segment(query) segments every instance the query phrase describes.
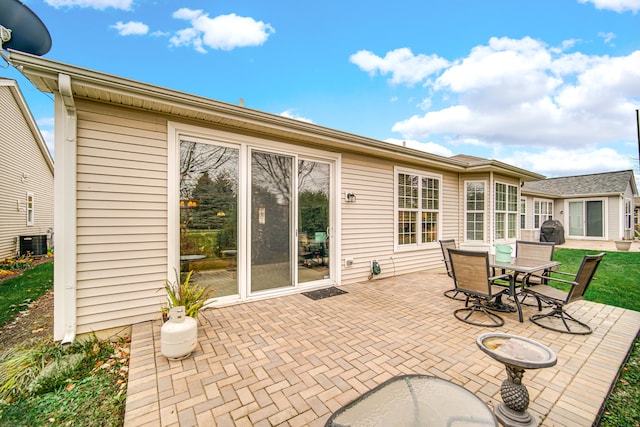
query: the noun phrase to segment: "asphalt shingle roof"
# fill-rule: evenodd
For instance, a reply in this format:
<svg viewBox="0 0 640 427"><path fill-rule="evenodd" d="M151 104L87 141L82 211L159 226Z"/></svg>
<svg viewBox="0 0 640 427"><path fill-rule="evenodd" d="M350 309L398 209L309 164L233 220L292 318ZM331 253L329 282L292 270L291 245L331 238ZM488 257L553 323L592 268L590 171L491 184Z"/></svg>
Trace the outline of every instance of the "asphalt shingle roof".
<svg viewBox="0 0 640 427"><path fill-rule="evenodd" d="M552 178L542 180L525 182L522 189L524 193L534 193L558 196L595 195L614 194L620 194L625 192L633 176L631 169L622 171L576 176Z"/></svg>

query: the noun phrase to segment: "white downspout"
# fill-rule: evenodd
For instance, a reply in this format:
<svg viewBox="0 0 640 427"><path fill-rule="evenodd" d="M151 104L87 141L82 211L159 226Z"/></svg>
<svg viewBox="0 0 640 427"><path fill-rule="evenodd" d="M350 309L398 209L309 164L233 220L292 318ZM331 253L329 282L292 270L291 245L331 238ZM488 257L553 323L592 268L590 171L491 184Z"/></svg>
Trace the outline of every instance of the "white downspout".
<svg viewBox="0 0 640 427"><path fill-rule="evenodd" d="M55 254L56 260L54 264L54 339L61 340L62 344L71 344L76 337L77 315L76 290L76 262L77 256L76 243L76 188L77 114L72 91L70 75L59 74L58 81L58 90L55 94L55 158L54 195L55 199L54 220L55 233L60 237L56 240Z"/></svg>

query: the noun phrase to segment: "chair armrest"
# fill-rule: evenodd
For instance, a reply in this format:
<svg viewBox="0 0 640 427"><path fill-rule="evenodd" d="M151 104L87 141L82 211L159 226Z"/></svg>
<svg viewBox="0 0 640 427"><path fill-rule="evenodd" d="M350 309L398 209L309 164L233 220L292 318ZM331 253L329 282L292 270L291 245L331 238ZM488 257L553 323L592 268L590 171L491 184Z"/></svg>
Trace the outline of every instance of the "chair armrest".
<svg viewBox="0 0 640 427"><path fill-rule="evenodd" d="M567 280L563 279L549 276L545 276L535 275L531 274L530 277L537 277L548 282L549 281L553 281L568 284L572 286L577 285L577 281ZM577 275L568 273L563 273L574 277Z"/></svg>
<svg viewBox="0 0 640 427"><path fill-rule="evenodd" d="M576 277L576 274L574 273L563 272L561 271L552 270L553 273L562 275Z"/></svg>
<svg viewBox="0 0 640 427"><path fill-rule="evenodd" d="M510 280L510 275L508 274L501 274L501 275L489 277L488 279L491 283L492 282L496 280Z"/></svg>

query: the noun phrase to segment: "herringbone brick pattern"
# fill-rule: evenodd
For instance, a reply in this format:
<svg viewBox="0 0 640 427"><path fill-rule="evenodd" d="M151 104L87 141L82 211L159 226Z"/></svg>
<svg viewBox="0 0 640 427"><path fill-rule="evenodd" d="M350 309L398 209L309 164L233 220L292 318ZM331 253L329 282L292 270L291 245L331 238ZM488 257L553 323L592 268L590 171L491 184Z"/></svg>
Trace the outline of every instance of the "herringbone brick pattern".
<svg viewBox="0 0 640 427"><path fill-rule="evenodd" d="M506 377L504 367L481 351L476 344L477 335L496 330L535 339L557 351L558 363L555 367L526 371L524 379L531 397L530 412L545 426L591 426L640 327L640 313L589 302L573 303L569 310L577 317L587 321L595 331L589 336L575 336L543 330L527 320L534 308L525 308L525 323L519 323L515 313L504 315L506 324L499 329L475 327L456 320L451 313L465 303L445 298L442 293L453 285L445 274L431 271L382 279L341 287L349 293L315 301L298 294L203 311L199 318L199 346L190 357L181 361L169 361L160 354L160 321L134 325L125 426L322 426L334 411L393 376L416 373L438 376L462 386L476 394L489 406L500 401L500 385Z"/></svg>

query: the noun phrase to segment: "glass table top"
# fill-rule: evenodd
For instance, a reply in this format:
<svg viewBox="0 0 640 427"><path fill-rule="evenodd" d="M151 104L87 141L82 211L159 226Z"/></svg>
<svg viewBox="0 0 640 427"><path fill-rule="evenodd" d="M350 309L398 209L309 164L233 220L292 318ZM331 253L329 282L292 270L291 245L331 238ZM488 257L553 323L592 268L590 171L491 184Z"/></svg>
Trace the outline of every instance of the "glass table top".
<svg viewBox="0 0 640 427"><path fill-rule="evenodd" d="M344 426L358 427L389 426L399 427L406 426L498 426L497 422L492 412L483 401L466 389L453 383L437 377L422 375L407 375L393 378L366 393L334 413L324 426Z"/></svg>

